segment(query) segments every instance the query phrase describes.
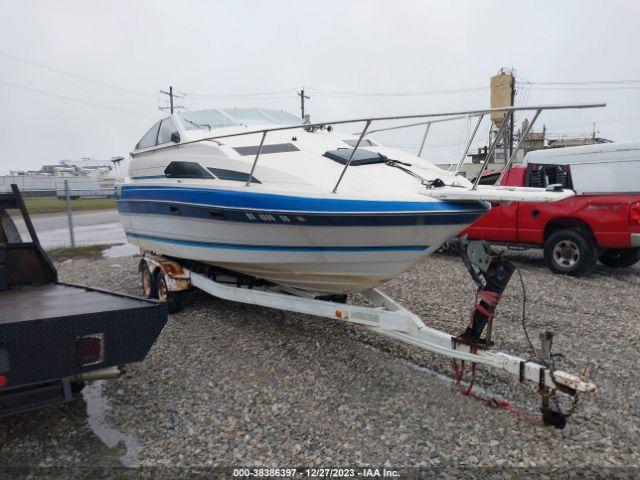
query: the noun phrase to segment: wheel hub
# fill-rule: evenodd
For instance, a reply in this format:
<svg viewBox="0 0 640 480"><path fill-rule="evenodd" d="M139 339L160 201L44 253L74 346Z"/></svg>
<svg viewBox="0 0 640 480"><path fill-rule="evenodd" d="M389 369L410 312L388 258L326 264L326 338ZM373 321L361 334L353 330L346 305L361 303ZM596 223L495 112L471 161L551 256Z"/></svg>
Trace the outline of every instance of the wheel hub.
<svg viewBox="0 0 640 480"><path fill-rule="evenodd" d="M553 252L553 256L558 264L564 267L574 267L580 260L580 251L578 247L574 242L567 240L563 240L555 245Z"/></svg>

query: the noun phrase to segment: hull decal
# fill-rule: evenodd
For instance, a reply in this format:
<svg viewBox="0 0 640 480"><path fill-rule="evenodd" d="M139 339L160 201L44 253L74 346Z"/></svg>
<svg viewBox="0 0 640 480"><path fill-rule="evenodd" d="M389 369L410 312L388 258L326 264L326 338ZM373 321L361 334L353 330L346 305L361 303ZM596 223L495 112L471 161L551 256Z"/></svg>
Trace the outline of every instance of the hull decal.
<svg viewBox="0 0 640 480"><path fill-rule="evenodd" d="M172 202L159 202L119 200L116 206L122 215L155 215L235 222L246 223L300 225L303 226L394 226L429 225L468 225L472 223L484 213L465 212L455 213L445 212L417 213L397 213L375 214L368 213L352 214L333 213L329 214L313 213L291 213L272 211L246 211L217 207L197 206Z"/></svg>
<svg viewBox="0 0 640 480"><path fill-rule="evenodd" d="M387 251L424 251L428 249L428 245L419 246L415 245L383 246L278 246L262 245L232 244L205 242L162 237L150 235L126 232L127 236L133 238L194 247L199 247L219 249L231 249L261 251L298 251L302 252L306 251L329 252L364 252Z"/></svg>
<svg viewBox="0 0 640 480"><path fill-rule="evenodd" d="M426 213L444 212L453 213L486 213L490 208L486 202L409 201L388 201L341 199L325 197L318 198L244 191L185 187L159 186L124 185L117 201L127 201L174 202L186 204L233 209L263 211L272 211L292 213L375 213L380 214L415 213L419 212Z"/></svg>

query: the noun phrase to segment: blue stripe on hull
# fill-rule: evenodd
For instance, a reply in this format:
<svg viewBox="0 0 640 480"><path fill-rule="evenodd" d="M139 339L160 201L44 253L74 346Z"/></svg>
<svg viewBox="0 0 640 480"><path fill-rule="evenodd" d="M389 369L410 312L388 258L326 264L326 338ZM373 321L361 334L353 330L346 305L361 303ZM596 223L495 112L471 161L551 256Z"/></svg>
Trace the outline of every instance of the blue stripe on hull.
<svg viewBox="0 0 640 480"><path fill-rule="evenodd" d="M124 185L121 189L118 201L127 200L173 202L240 209L255 210L268 210L280 212L328 212L358 213L431 212L467 213L486 213L490 208L486 202L466 202L426 201L422 202L408 201L391 201L353 200L329 198L315 198L244 191L194 188L188 187L184 188L161 186Z"/></svg>
<svg viewBox="0 0 640 480"><path fill-rule="evenodd" d="M364 252L387 251L425 251L430 246L417 246L413 245L405 246L277 246L233 244L193 241L126 232L128 237L186 246L220 249L253 250L251 251L298 251L303 252L307 251L311 252L315 251L320 252Z"/></svg>
<svg viewBox="0 0 640 480"><path fill-rule="evenodd" d="M483 214L466 212L458 213L442 212L422 213L370 214L364 213L352 214L330 213L296 213L292 214L279 212L238 210L213 207L187 205L175 202L156 202L120 200L117 204L118 211L123 214L142 215L157 215L245 223L283 225L318 226L333 226L337 227L350 226L388 226L433 225L467 225L472 223Z"/></svg>

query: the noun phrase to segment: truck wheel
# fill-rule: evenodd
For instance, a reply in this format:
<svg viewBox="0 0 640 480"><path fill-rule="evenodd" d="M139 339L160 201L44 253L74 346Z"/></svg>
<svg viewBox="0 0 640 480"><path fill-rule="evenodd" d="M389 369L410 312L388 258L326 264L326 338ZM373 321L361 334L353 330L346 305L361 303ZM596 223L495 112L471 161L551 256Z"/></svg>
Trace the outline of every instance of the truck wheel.
<svg viewBox="0 0 640 480"><path fill-rule="evenodd" d="M554 233L546 240L544 248L544 260L551 272L577 276L590 270L595 264L597 260L596 248L592 241L576 230L561 230Z"/></svg>
<svg viewBox="0 0 640 480"><path fill-rule="evenodd" d="M157 294L157 299L161 301L166 302L167 306L167 310L169 314L173 314L179 312L181 308L181 303L179 297L174 293L169 291L164 273L160 269L156 275L155 287Z"/></svg>
<svg viewBox="0 0 640 480"><path fill-rule="evenodd" d="M620 268L624 268L632 266L640 260L640 248L630 248L626 249L608 249L600 256L599 261L606 266Z"/></svg>
<svg viewBox="0 0 640 480"><path fill-rule="evenodd" d="M146 265L141 268L141 282L144 295L148 298L157 298L157 292L155 283L152 275L148 267Z"/></svg>

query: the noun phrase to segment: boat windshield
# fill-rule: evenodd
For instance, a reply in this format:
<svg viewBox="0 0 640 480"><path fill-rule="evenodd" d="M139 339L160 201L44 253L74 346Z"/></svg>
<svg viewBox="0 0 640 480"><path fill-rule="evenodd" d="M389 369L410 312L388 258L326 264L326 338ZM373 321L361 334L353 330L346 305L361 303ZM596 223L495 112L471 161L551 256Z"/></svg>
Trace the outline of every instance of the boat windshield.
<svg viewBox="0 0 640 480"><path fill-rule="evenodd" d="M229 108L225 109L217 109L194 111L185 111L178 114L186 130L211 130L215 128L238 125L243 125L247 126L256 125L296 125L302 123L302 119L287 112L267 109L249 108Z"/></svg>

